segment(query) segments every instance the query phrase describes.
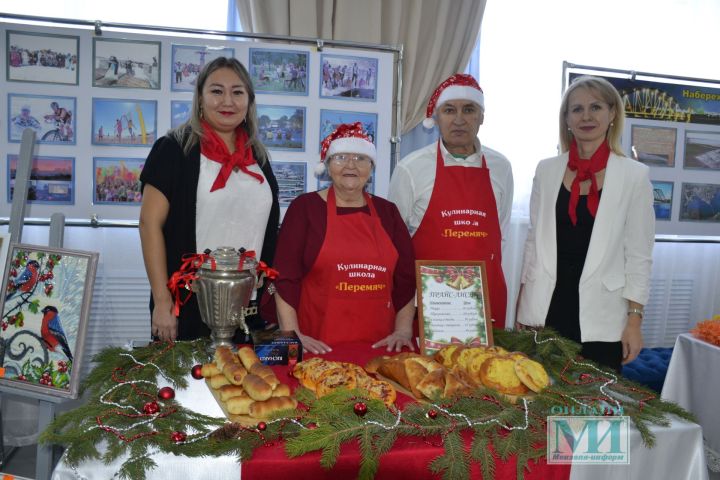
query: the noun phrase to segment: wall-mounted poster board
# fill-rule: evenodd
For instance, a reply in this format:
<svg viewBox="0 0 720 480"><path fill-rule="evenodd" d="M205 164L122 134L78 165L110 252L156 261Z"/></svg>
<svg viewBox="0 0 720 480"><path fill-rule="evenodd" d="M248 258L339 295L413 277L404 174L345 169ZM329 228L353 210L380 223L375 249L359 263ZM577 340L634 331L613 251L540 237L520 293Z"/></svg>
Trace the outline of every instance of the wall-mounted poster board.
<svg viewBox="0 0 720 480"><path fill-rule="evenodd" d="M189 114L195 79L204 64L219 56L234 56L248 68L256 91L259 132L281 177L282 212L296 196L325 185L311 175L319 157L321 136L340 122L362 121L376 143L378 160L372 183L372 193L385 197L390 179L394 81L396 74L394 52L379 48L336 48L325 45L320 52L315 44L246 42L243 38L214 35L171 36L164 32L137 33L142 29L103 28L101 36L91 29L0 21L0 125L0 217L9 217L20 136L26 127L37 131L26 217L45 219L61 210L68 219L137 222L141 203L139 176L153 141L184 121Z"/></svg>
<svg viewBox="0 0 720 480"><path fill-rule="evenodd" d="M652 74L642 74L598 67L572 66L566 70L566 83L577 77L588 74L605 78L615 86L623 99L626 119L622 142L626 155L650 167L650 178L653 185L656 220L656 233L662 235L699 236L720 236L720 81L705 81Z"/></svg>

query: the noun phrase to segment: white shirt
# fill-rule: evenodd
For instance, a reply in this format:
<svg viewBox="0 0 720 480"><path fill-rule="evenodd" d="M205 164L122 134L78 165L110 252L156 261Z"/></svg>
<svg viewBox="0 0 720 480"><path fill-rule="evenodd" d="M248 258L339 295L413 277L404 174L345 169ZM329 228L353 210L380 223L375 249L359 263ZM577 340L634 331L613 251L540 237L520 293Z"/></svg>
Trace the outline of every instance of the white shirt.
<svg viewBox="0 0 720 480"><path fill-rule="evenodd" d="M436 163L437 141L432 144L408 154L395 167L390 183L388 197L397 207L412 236L421 223L431 198L436 174ZM482 155L485 157L498 210L498 214L502 237L502 247L504 251L509 228L513 197L513 178L510 162L501 153L483 146L476 140L475 149L483 154L474 153L466 158L456 158L449 153L441 141L440 150L445 166L461 166L469 168L482 168Z"/></svg>
<svg viewBox="0 0 720 480"><path fill-rule="evenodd" d="M224 188L209 192L221 168L221 163L210 160L205 156L200 155L200 172L197 189L196 226L196 242L199 253L208 248L212 250L224 246L238 248L243 247L247 250L255 250L258 260L262 251L267 223L272 205L272 195L270 187L259 165L255 164L247 167L249 171L258 174L265 180L261 183L255 178L239 170L231 173Z"/></svg>

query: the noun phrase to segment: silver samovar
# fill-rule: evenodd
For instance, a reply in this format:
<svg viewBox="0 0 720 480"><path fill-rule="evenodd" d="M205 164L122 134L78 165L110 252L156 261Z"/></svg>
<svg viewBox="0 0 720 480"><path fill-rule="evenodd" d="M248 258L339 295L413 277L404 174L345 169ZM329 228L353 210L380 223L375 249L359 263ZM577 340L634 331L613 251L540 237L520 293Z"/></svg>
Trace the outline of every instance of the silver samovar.
<svg viewBox="0 0 720 480"><path fill-rule="evenodd" d="M212 345L210 347L213 351L220 345L233 347L232 338L236 329L241 328L247 335L249 331L244 317L248 314L248 306L257 283L256 269L258 264L254 258L248 257L244 258L241 265L241 256L243 251L239 251L231 247L220 247L213 251L197 271L197 278L193 280L191 289L196 294L202 320L211 330Z"/></svg>

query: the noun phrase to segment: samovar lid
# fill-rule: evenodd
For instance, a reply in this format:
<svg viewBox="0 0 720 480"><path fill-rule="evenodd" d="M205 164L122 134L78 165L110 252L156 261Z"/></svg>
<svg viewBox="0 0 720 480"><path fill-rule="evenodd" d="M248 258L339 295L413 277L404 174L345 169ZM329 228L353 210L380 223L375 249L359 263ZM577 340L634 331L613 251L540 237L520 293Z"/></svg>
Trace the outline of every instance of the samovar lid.
<svg viewBox="0 0 720 480"><path fill-rule="evenodd" d="M215 261L215 270L231 271L246 270L255 270L257 266L257 262L255 258L247 255L243 260L241 269L240 266L240 261L242 254L246 251L243 247L239 251L232 247L223 246L217 248L210 253L210 255ZM212 269L212 263L211 259L206 259L201 268Z"/></svg>

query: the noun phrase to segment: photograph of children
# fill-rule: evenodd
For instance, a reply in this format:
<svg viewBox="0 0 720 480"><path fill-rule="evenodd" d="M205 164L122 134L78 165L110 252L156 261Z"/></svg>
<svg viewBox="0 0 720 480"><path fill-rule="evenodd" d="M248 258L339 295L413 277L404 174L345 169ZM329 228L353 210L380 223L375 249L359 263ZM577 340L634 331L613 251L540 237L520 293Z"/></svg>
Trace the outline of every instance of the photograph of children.
<svg viewBox="0 0 720 480"><path fill-rule="evenodd" d="M90 303L90 296L96 269L98 254L94 253L17 244L12 247L6 270L7 274L3 287L3 299L1 313L0 343L3 347L0 353L0 365L4 373L0 380L5 385L12 383L14 387L66 397L76 397L83 356L83 348Z"/></svg>
<svg viewBox="0 0 720 480"><path fill-rule="evenodd" d="M256 93L268 93L298 95L308 95L307 72L309 68L309 56L308 52L288 50L258 49L251 48L249 52L250 64L250 73Z"/></svg>
<svg viewBox="0 0 720 480"><path fill-rule="evenodd" d="M75 131L75 123L76 99L72 97L62 97L35 95L8 94L8 141L21 143L24 130L30 128L35 131L37 143L60 144L72 145L76 144Z"/></svg>
<svg viewBox="0 0 720 480"><path fill-rule="evenodd" d="M172 63L171 90L176 91L188 91L192 92L195 86L196 79L205 64L219 57L234 57L235 50L232 48L216 48L204 46L172 45Z"/></svg>
<svg viewBox="0 0 720 480"><path fill-rule="evenodd" d="M320 97L372 101L376 101L376 92L378 65L378 60L373 58L330 55L321 55L321 68Z"/></svg>
<svg viewBox="0 0 720 480"><path fill-rule="evenodd" d="M123 88L160 89L161 42L145 41L133 41L117 39L99 38L93 38L93 80L92 85L96 87Z"/></svg>
<svg viewBox="0 0 720 480"><path fill-rule="evenodd" d="M652 181L654 200L654 208L656 220L662 220L666 221L670 220L673 195L673 182L659 181Z"/></svg>
<svg viewBox="0 0 720 480"><path fill-rule="evenodd" d="M320 115L320 135L318 143L318 153L320 150L320 144L322 140L334 131L339 124L346 123L362 122L364 130L368 135L373 143L377 146L376 137L377 114L372 113L326 110L321 110Z"/></svg>
<svg viewBox="0 0 720 480"><path fill-rule="evenodd" d="M652 167L675 167L675 157L677 130L672 128L632 125L631 129L632 153L632 157L645 164Z"/></svg>
<svg viewBox="0 0 720 480"><path fill-rule="evenodd" d="M60 204L74 204L75 179L74 174L75 158L67 157L33 156L27 200L31 203ZM8 203L12 202L17 169L18 155L9 154L7 158L7 177L8 181L7 188L7 197Z"/></svg>
<svg viewBox="0 0 720 480"><path fill-rule="evenodd" d="M685 141L684 168L693 169L720 170L720 134L712 132L703 132L696 131L685 133Z"/></svg>
<svg viewBox="0 0 720 480"><path fill-rule="evenodd" d="M257 113L260 138L263 143L268 149L297 151L301 152L305 150L305 124L306 108L289 106L257 105Z"/></svg>
<svg viewBox="0 0 720 480"><path fill-rule="evenodd" d="M51 34L47 34L13 31L7 31L7 81L14 81L78 85L78 59L79 37Z"/></svg>
<svg viewBox="0 0 720 480"><path fill-rule="evenodd" d="M304 162L288 162L272 161L272 167L278 183L279 189L279 199L280 207L286 207L298 196L306 191L307 181L307 164Z"/></svg>
<svg viewBox="0 0 720 480"><path fill-rule="evenodd" d="M720 222L720 185L716 184L694 183L682 183L681 196L680 221L685 221Z"/></svg>
<svg viewBox="0 0 720 480"><path fill-rule="evenodd" d="M94 204L131 204L140 205L142 200L141 185L139 179L145 160L145 158L93 157L94 173Z"/></svg>
<svg viewBox="0 0 720 480"><path fill-rule="evenodd" d="M171 101L171 128L176 128L184 123L190 118L191 108L191 101Z"/></svg>
<svg viewBox="0 0 720 480"><path fill-rule="evenodd" d="M157 101L151 100L141 100L93 98L92 123L92 144L107 146L125 146L148 147L152 145L156 139L157 122L156 124Z"/></svg>

